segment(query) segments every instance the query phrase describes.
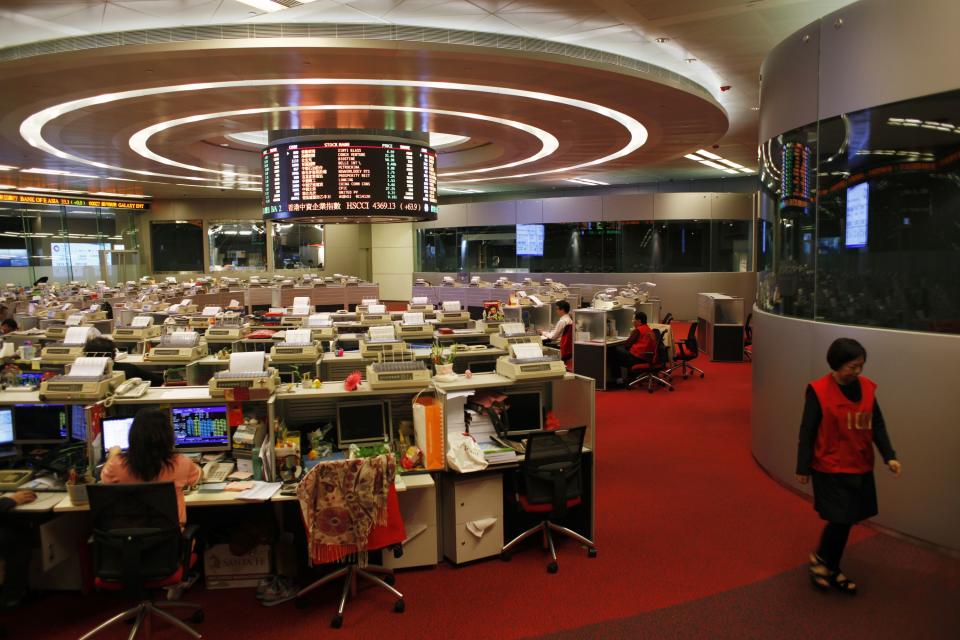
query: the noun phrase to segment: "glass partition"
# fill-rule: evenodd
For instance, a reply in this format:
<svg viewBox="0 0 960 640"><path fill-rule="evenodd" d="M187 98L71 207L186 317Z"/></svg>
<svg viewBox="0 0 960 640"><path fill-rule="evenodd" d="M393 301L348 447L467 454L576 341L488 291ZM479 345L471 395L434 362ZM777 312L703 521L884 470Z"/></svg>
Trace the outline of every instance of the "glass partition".
<svg viewBox="0 0 960 640"><path fill-rule="evenodd" d="M150 226L152 265L153 272L174 272L181 271L204 272L202 220L179 221L151 221Z"/></svg>
<svg viewBox="0 0 960 640"><path fill-rule="evenodd" d="M266 270L266 238L265 223L256 221L210 221L207 227L210 271L255 269Z"/></svg>
<svg viewBox="0 0 960 640"><path fill-rule="evenodd" d="M758 306L776 313L840 323L960 334L960 151L960 128L949 115L960 111L960 91L952 91L845 114L792 131L766 142L761 148L762 215L758 263L759 277ZM798 182L806 175L809 181L805 192Z"/></svg>
<svg viewBox="0 0 960 640"><path fill-rule="evenodd" d="M273 246L275 265L275 269L323 268L325 256L323 224L311 224L271 223L271 232L273 236Z"/></svg>

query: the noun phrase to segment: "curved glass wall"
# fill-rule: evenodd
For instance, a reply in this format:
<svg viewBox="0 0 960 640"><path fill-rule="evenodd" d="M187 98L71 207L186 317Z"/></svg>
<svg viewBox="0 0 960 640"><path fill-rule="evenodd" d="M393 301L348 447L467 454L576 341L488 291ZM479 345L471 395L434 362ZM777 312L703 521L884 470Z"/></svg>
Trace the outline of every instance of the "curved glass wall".
<svg viewBox="0 0 960 640"><path fill-rule="evenodd" d="M792 131L765 142L761 148L761 201L758 252L759 283L756 304L766 310L785 315L839 323L960 334L960 117L960 91L953 91L849 113Z"/></svg>
<svg viewBox="0 0 960 640"><path fill-rule="evenodd" d="M506 272L589 273L614 272L637 273L662 272L745 272L751 270L752 224L749 220L668 220L664 221L614 221L544 224L527 226L542 227L543 243L530 255L518 254L516 226L430 228L417 230L417 270L424 272Z"/></svg>

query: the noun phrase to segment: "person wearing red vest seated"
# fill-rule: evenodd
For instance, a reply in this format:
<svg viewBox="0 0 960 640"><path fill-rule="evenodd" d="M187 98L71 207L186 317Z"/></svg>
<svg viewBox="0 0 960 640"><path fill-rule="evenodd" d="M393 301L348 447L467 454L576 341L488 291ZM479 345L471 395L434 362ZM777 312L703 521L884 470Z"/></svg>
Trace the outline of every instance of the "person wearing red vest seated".
<svg viewBox="0 0 960 640"><path fill-rule="evenodd" d="M541 334L544 341L559 341L566 326L571 325L573 321L569 314L570 310L570 305L568 301L564 300L558 300L555 305L558 315L558 319L554 328L550 331L542 331Z"/></svg>
<svg viewBox="0 0 960 640"><path fill-rule="evenodd" d="M636 364L652 362L657 348L657 341L653 331L647 323L647 315L642 311L635 312L634 327L626 342L616 348L617 360L619 367L628 369ZM616 382L623 383L622 375Z"/></svg>
<svg viewBox="0 0 960 640"><path fill-rule="evenodd" d="M826 522L818 550L810 555L809 575L814 586L820 589L836 588L845 593L855 594L858 585L842 573L839 565L852 525L878 514L877 497L873 471L875 445L891 473L898 476L901 470L875 395L877 384L861 374L866 358L865 348L854 339L838 338L828 349L827 360L832 372L808 384L799 440L796 472L798 483L808 484L812 477L815 509Z"/></svg>

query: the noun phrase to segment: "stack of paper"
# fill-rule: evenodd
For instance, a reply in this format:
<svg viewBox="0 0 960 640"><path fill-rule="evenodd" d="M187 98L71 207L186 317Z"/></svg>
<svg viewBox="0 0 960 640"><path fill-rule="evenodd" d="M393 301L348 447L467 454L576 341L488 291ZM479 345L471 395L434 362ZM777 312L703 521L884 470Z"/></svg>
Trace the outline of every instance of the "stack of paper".
<svg viewBox="0 0 960 640"><path fill-rule="evenodd" d="M176 331L167 335L167 339L170 345L183 346L187 346L191 347L197 344L199 336L196 332L190 331Z"/></svg>
<svg viewBox="0 0 960 640"><path fill-rule="evenodd" d="M221 311L221 308L218 306L205 306L202 311L202 316L206 317L210 317L218 315Z"/></svg>
<svg viewBox="0 0 960 640"><path fill-rule="evenodd" d="M461 305L460 301L444 301L442 304L442 310L445 312L457 312L461 311Z"/></svg>
<svg viewBox="0 0 960 640"><path fill-rule="evenodd" d="M249 352L231 353L229 363L229 372L234 373L240 373L263 372L266 352L261 351Z"/></svg>
<svg viewBox="0 0 960 640"><path fill-rule="evenodd" d="M395 327L391 324L388 325L374 326L369 327L369 335L371 340L380 341L391 341L395 340Z"/></svg>
<svg viewBox="0 0 960 640"><path fill-rule="evenodd" d="M292 309L293 315L309 315L311 308L310 299L307 295L303 297L295 297L293 302Z"/></svg>
<svg viewBox="0 0 960 640"><path fill-rule="evenodd" d="M404 312L402 315L402 322L404 325L415 326L422 326L424 323L424 314L421 312Z"/></svg>
<svg viewBox="0 0 960 640"><path fill-rule="evenodd" d="M429 304L428 299L428 298L424 296L423 297L417 296L419 297L413 297L412 300L411 304Z"/></svg>
<svg viewBox="0 0 960 640"><path fill-rule="evenodd" d="M69 345L81 345L85 344L90 334L91 327L71 327L67 329L64 340L64 344Z"/></svg>
<svg viewBox="0 0 960 640"><path fill-rule="evenodd" d="M154 319L152 316L147 316L141 315L133 318L131 322L131 327L136 328L141 328L148 327L153 325Z"/></svg>
<svg viewBox="0 0 960 640"><path fill-rule="evenodd" d="M285 343L290 344L309 344L313 341L311 339L312 333L310 329L299 329L295 330L287 330L285 333Z"/></svg>
<svg viewBox="0 0 960 640"><path fill-rule="evenodd" d="M382 304L372 304L368 306L368 313L373 314L381 314L386 313L386 306Z"/></svg>
<svg viewBox="0 0 960 640"><path fill-rule="evenodd" d="M324 327L328 327L332 326L332 321L329 313L310 314L306 320L305 326L313 328Z"/></svg>
<svg viewBox="0 0 960 640"><path fill-rule="evenodd" d="M106 357L77 357L70 369L70 373L64 376L70 378L75 377L94 377L98 378L102 376L110 359Z"/></svg>
<svg viewBox="0 0 960 640"><path fill-rule="evenodd" d="M496 433L491 419L486 415L479 414L472 410L465 411L470 418L469 432L483 452L486 461L490 464L497 464L513 462L516 460L516 452L512 449L504 446L494 441L493 437Z"/></svg>
<svg viewBox="0 0 960 640"><path fill-rule="evenodd" d="M510 345L512 351L515 358L520 359L526 359L539 358L543 356L541 345L535 342L531 342L529 343L520 343Z"/></svg>

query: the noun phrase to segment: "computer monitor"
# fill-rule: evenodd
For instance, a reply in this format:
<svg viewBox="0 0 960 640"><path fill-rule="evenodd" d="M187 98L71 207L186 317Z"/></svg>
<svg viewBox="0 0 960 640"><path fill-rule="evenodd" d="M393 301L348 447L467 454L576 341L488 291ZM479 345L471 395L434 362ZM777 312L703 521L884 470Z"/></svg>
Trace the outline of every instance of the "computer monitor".
<svg viewBox="0 0 960 640"><path fill-rule="evenodd" d="M14 406L13 415L15 442L33 444L59 444L68 441L69 414L65 405L18 404Z"/></svg>
<svg viewBox="0 0 960 640"><path fill-rule="evenodd" d="M103 441L103 445L104 451L108 451L114 447L119 447L121 451L126 451L129 446L129 432L134 419L133 417L125 417L123 418L107 418L102 421Z"/></svg>
<svg viewBox="0 0 960 640"><path fill-rule="evenodd" d="M507 406L505 413L505 422L508 435L521 435L541 430L543 426L543 394L539 391L518 391L509 393L505 402Z"/></svg>
<svg viewBox="0 0 960 640"><path fill-rule="evenodd" d="M87 433L86 428L87 424L86 419L86 410L84 406L80 405L72 405L70 419L70 435L72 440L79 441L85 441L87 437Z"/></svg>
<svg viewBox="0 0 960 640"><path fill-rule="evenodd" d="M14 440L13 420L12 409L8 408L0 408L0 447L4 447L13 444Z"/></svg>
<svg viewBox="0 0 960 640"><path fill-rule="evenodd" d="M341 449L345 449L351 444L368 444L382 442L387 438L390 432L390 401L366 401L364 402L345 402L337 405L337 433L338 445Z"/></svg>
<svg viewBox="0 0 960 640"><path fill-rule="evenodd" d="M175 440L175 447L180 451L230 451L230 437L227 419L227 407L223 405L196 407L172 407L171 414Z"/></svg>

